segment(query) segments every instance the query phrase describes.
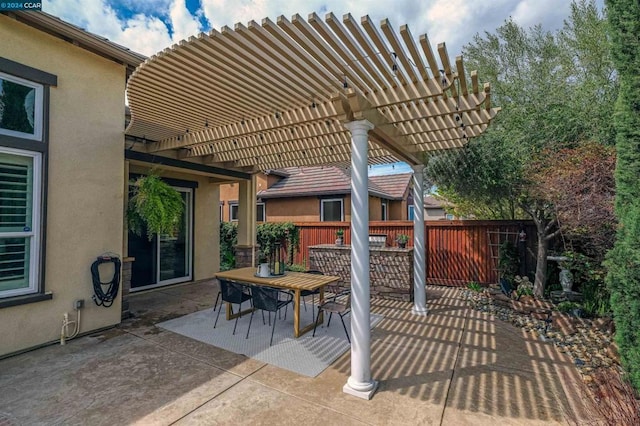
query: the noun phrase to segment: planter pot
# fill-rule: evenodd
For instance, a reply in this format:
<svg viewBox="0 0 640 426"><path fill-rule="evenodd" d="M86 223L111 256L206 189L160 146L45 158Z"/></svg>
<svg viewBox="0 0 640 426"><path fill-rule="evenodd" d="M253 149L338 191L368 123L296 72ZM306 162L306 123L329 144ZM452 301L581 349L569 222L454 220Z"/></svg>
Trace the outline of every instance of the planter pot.
<svg viewBox="0 0 640 426"><path fill-rule="evenodd" d="M342 246L343 244L343 238L337 238L335 241L335 245Z"/></svg>
<svg viewBox="0 0 640 426"><path fill-rule="evenodd" d="M406 243L398 243L398 247L402 249L405 249L406 247Z"/></svg>

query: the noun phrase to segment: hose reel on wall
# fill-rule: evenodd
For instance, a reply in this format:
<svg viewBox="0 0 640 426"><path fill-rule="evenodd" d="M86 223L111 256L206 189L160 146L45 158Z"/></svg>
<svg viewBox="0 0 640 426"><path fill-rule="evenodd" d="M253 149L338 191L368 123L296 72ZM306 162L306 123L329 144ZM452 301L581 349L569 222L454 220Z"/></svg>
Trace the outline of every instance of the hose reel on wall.
<svg viewBox="0 0 640 426"><path fill-rule="evenodd" d="M111 307L114 302L119 291L120 281L121 261L117 255L101 255L92 263L91 270L94 292L95 293L92 297L97 306ZM105 264L106 263L113 263L114 271L112 279L110 281L102 282L100 275L100 265Z"/></svg>

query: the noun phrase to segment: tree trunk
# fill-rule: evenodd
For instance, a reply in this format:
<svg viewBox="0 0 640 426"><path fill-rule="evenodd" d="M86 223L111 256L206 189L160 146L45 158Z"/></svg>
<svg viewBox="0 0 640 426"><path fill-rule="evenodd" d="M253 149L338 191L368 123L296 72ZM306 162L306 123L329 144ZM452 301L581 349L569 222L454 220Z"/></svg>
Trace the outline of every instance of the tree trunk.
<svg viewBox="0 0 640 426"><path fill-rule="evenodd" d="M538 232L538 241L536 265L535 280L533 289L534 295L537 299L541 299L544 295L544 290L546 278L547 266L548 245L548 241L544 233Z"/></svg>

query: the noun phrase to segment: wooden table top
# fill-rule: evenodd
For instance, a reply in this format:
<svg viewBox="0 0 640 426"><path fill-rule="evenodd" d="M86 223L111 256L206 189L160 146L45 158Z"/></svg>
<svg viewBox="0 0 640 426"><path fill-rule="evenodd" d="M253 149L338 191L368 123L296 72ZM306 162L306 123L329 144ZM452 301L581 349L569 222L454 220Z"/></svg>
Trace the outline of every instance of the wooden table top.
<svg viewBox="0 0 640 426"><path fill-rule="evenodd" d="M215 273L216 278L226 279L227 280L268 286L296 290L315 290L322 287L339 281L341 277L335 276L311 274L308 273L287 271L284 276L272 277L260 277L256 276L257 268L253 267L247 267Z"/></svg>

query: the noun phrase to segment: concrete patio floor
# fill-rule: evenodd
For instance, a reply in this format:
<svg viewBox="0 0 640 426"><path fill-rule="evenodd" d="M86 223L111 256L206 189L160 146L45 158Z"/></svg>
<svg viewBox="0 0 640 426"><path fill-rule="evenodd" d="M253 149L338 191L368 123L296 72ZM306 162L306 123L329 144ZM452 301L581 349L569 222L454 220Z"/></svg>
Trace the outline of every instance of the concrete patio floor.
<svg viewBox="0 0 640 426"><path fill-rule="evenodd" d="M210 307L215 299L217 284L212 281L170 287L133 295L130 304L135 317L110 330L71 340L65 346L53 345L0 361L0 425L113 425L266 424L483 425L595 424L596 420L583 400L579 376L571 361L552 346L513 326L485 314L467 308L454 288L428 287L427 294L430 313L428 317L414 317L409 303L372 299L372 311L386 317L372 332L372 373L381 386L370 402L343 394L342 388L349 374L350 354L346 353L316 378L306 377L214 347L156 327L156 323Z"/></svg>

